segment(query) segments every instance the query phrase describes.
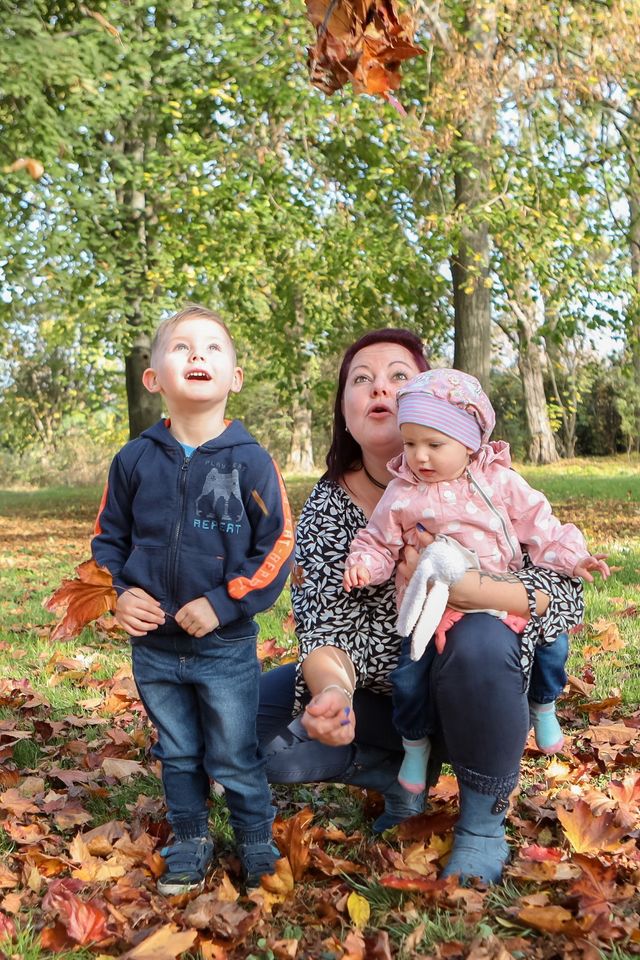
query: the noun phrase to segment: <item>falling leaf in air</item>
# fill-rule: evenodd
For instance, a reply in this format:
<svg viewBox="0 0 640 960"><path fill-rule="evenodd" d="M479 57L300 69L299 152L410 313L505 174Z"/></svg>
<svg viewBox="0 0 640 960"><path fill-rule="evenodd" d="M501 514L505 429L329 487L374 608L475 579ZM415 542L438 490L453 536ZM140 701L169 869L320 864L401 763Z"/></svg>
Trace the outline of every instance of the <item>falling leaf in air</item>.
<svg viewBox="0 0 640 960"><path fill-rule="evenodd" d="M400 62L426 52L413 43L413 21L409 13L397 14L393 0L306 0L307 16L316 29L316 43L308 49L308 60L311 83L330 95L351 81L356 92L382 96L401 113L406 112L391 93L401 85Z"/></svg>
<svg viewBox="0 0 640 960"><path fill-rule="evenodd" d="M39 180L44 175L44 165L37 159L30 157L25 158L23 157L17 159L11 164L5 167L4 171L8 173L13 172L17 172L23 169L35 180Z"/></svg>
<svg viewBox="0 0 640 960"><path fill-rule="evenodd" d="M80 564L76 569L77 578L65 579L60 586L43 604L46 609L57 614L60 618L51 633L51 640L62 640L75 638L87 624L109 611L115 611L117 596L112 584L111 573L92 559Z"/></svg>
<svg viewBox="0 0 640 960"><path fill-rule="evenodd" d="M121 43L122 43L119 30L108 21L102 14L97 11L91 10L84 5L80 5L80 10L83 14L96 20L107 32Z"/></svg>

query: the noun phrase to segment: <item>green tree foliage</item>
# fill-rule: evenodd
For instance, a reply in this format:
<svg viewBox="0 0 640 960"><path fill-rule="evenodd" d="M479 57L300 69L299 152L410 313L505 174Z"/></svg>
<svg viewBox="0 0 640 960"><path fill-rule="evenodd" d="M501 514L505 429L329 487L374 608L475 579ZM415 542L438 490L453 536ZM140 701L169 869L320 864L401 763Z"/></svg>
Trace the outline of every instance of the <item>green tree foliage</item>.
<svg viewBox="0 0 640 960"><path fill-rule="evenodd" d="M387 104L345 90L330 98L310 87L304 53L313 33L298 0L247 2L97 0L89 6L58 0L0 0L5 55L0 66L0 149L7 162L0 171L0 258L2 339L8 348L29 313L44 366L58 362L60 346L50 332L61 322L70 330L64 348L96 397L101 392L99 367L77 357L117 356L127 376L130 427L133 434L158 412L145 404L138 374L148 361L148 333L161 316L190 298L222 309L232 325L256 392L237 402L245 417L272 423L289 466L308 467L321 427L309 416L312 408L324 415L338 351L366 328L397 323L417 329L436 350L456 331L458 361L467 332L456 322L463 308L495 317L478 342L478 363L484 363L501 328L521 364L531 457L535 452L536 416L549 433L549 404L574 417L578 394L570 373L576 344L586 344L594 329L625 328L633 351L632 311L625 311L632 277L628 240L632 176L614 153L613 144L637 142L631 79L638 76L633 31L638 22L631 0L566 5L536 0L458 0L416 5L418 40L428 53L406 65L400 97L409 112L404 119ZM6 368L3 393L11 408L29 381L30 355ZM68 393L57 401L70 412L76 400ZM577 427L562 425L564 449Z"/></svg>

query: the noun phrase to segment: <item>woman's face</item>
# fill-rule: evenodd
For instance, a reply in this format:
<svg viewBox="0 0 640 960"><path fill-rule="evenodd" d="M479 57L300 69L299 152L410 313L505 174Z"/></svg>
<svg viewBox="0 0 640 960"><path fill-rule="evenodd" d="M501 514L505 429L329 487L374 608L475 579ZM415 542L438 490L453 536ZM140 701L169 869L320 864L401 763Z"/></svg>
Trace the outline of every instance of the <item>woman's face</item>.
<svg viewBox="0 0 640 960"><path fill-rule="evenodd" d="M402 451L402 442L397 423L397 411L395 398L397 390L420 372L412 353L406 348L396 343L377 343L363 348L355 354L349 369L342 400L342 408L348 430L360 445L364 455L379 453L390 456Z"/></svg>

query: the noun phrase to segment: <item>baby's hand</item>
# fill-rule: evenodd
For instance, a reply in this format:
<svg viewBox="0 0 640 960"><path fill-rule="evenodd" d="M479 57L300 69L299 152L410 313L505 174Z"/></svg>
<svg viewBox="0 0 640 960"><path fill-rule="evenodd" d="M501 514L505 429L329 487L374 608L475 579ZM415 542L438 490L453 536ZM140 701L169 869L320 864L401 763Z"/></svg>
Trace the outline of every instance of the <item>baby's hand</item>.
<svg viewBox="0 0 640 960"><path fill-rule="evenodd" d="M346 592L350 592L354 588L366 586L370 583L371 575L367 567L363 564L357 564L345 570L343 578L343 585Z"/></svg>
<svg viewBox="0 0 640 960"><path fill-rule="evenodd" d="M586 557L577 564L573 572L573 577L579 577L589 582L593 582L594 578L588 571L592 570L599 573L605 581L610 575L610 569L606 562L606 555L595 555Z"/></svg>
<svg viewBox="0 0 640 960"><path fill-rule="evenodd" d="M202 637L216 629L220 625L216 614L208 600L204 597L200 597L184 605L175 615L175 619L179 626L190 635L198 638Z"/></svg>

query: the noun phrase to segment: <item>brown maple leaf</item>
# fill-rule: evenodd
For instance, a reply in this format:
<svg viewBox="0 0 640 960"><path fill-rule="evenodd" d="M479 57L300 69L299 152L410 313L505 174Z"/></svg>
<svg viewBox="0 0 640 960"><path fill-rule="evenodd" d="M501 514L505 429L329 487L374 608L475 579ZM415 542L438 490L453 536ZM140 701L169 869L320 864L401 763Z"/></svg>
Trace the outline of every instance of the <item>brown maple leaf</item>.
<svg viewBox="0 0 640 960"><path fill-rule="evenodd" d="M15 925L12 919L4 913L0 913L0 940L4 940L6 939L10 940L14 937L16 932Z"/></svg>
<svg viewBox="0 0 640 960"><path fill-rule="evenodd" d="M579 936L584 932L578 921L574 918L571 912L560 906L551 905L542 907L526 907L517 913L518 919L526 925L553 934L560 934L573 937Z"/></svg>
<svg viewBox="0 0 640 960"><path fill-rule="evenodd" d="M401 81L400 62L426 52L413 43L413 21L409 14L397 14L393 0L306 0L307 16L316 29L316 43L308 49L308 61L311 83L330 95L351 81L357 93L380 95L403 114L403 109L391 92L399 87Z"/></svg>
<svg viewBox="0 0 640 960"><path fill-rule="evenodd" d="M569 887L569 895L578 898L581 913L600 914L607 916L611 913L611 904L622 899L627 899L633 895L633 889L626 885L617 883L617 870L615 865L607 865L594 858L590 858L580 854L576 854L573 859L580 867L582 872L580 877Z"/></svg>
<svg viewBox="0 0 640 960"><path fill-rule="evenodd" d="M309 827L314 816L311 808L305 807L293 817L281 823L279 831L279 847L283 855L287 856L291 869L293 879L297 881L301 880L305 873L309 862L310 850L313 834Z"/></svg>
<svg viewBox="0 0 640 960"><path fill-rule="evenodd" d="M174 960L192 947L197 935L196 930L181 930L175 923L169 923L157 928L141 942L137 944L134 948L123 955L122 960Z"/></svg>
<svg viewBox="0 0 640 960"><path fill-rule="evenodd" d="M80 564L76 569L77 578L63 580L61 586L42 604L48 611L56 613L59 618L51 633L50 639L56 641L76 638L85 626L105 613L115 611L117 595L113 587L111 573L92 559Z"/></svg>
<svg viewBox="0 0 640 960"><path fill-rule="evenodd" d="M583 800L578 800L571 811L559 806L557 812L567 838L574 852L586 854L605 852L616 852L620 850L620 840L627 834L627 830L615 822L614 814L610 812L605 813L600 816L595 816L587 803Z"/></svg>
<svg viewBox="0 0 640 960"><path fill-rule="evenodd" d="M102 906L95 900L83 901L77 894L82 885L76 881L67 879L54 880L49 887L42 903L43 909L57 915L66 930L68 936L77 943L84 945L104 939L108 935L107 924L108 918Z"/></svg>

